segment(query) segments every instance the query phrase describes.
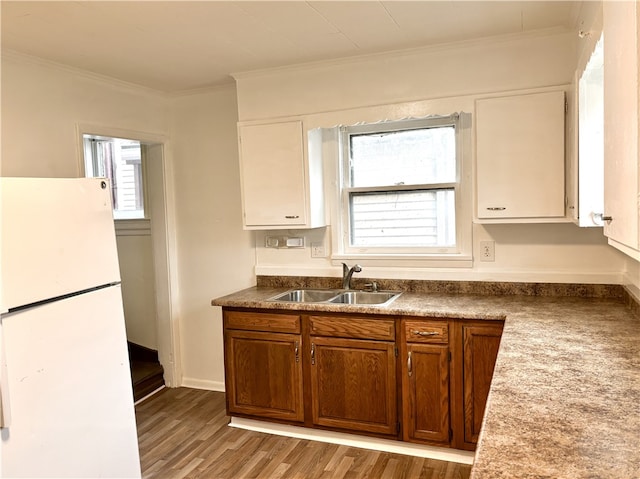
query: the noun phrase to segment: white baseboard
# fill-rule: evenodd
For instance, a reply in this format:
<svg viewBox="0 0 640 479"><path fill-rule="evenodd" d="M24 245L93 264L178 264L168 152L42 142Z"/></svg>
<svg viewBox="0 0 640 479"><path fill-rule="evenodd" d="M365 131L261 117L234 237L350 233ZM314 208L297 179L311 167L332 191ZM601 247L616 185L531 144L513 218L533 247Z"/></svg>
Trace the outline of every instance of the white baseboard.
<svg viewBox="0 0 640 479"><path fill-rule="evenodd" d="M134 406L135 406L143 402L156 394L165 388L166 386L163 385L150 393L147 395L134 402Z"/></svg>
<svg viewBox="0 0 640 479"><path fill-rule="evenodd" d="M625 284L625 287L628 293L638 302L640 302L640 288L634 285L629 283L630 284Z"/></svg>
<svg viewBox="0 0 640 479"><path fill-rule="evenodd" d="M205 380L193 378L183 377L180 386L183 387L221 392L225 392L225 386L224 382L217 381Z"/></svg>
<svg viewBox="0 0 640 479"><path fill-rule="evenodd" d="M464 464L473 464L474 452L407 443L398 441L368 437L322 430L311 429L295 426L265 422L249 419L232 417L228 426L259 432L283 436L362 448L379 451L420 457Z"/></svg>

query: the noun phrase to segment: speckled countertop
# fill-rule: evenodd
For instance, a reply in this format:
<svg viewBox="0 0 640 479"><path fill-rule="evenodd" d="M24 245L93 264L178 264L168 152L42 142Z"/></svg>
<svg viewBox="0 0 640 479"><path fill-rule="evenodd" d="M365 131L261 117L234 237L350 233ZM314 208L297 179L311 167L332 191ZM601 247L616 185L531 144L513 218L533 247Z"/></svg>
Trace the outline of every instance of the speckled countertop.
<svg viewBox="0 0 640 479"><path fill-rule="evenodd" d="M405 292L387 307L315 304L290 304L265 301L287 287L260 287L247 289L212 301L215 306L305 310L480 319L506 319L472 472L471 479L500 478L606 478L625 479L640 478L640 318L637 304L618 289L579 289L569 296L546 295L546 289L527 295L444 294L439 292Z"/></svg>

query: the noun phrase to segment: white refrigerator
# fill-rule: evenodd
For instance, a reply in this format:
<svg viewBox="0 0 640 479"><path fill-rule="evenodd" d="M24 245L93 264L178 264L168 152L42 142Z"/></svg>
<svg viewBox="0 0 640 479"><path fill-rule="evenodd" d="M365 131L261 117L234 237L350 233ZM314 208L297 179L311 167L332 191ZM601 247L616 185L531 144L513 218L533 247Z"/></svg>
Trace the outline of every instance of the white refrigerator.
<svg viewBox="0 0 640 479"><path fill-rule="evenodd" d="M139 478L141 474L115 235L108 182L101 179L0 178L0 266L1 274L0 307L0 477L57 478Z"/></svg>

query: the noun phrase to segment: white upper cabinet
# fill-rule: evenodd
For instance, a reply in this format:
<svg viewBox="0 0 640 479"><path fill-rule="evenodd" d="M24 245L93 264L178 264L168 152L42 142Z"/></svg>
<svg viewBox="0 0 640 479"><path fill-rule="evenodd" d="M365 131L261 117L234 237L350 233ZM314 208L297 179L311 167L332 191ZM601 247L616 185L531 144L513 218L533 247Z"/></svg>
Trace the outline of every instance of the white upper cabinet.
<svg viewBox="0 0 640 479"><path fill-rule="evenodd" d="M639 133L639 72L638 49L640 45L638 25L640 12L637 2L603 2L604 58L604 187L605 217L611 220L605 221L604 230L610 244L640 261L640 178L638 137Z"/></svg>
<svg viewBox="0 0 640 479"><path fill-rule="evenodd" d="M326 225L322 195L316 192L322 191L322 174L321 159L315 155L309 155L305 144L302 121L286 121L276 123L239 125L240 164L242 188L243 222L245 229L313 228ZM313 162L307 160L312 156Z"/></svg>
<svg viewBox="0 0 640 479"><path fill-rule="evenodd" d="M485 223L508 222L551 222L568 221L565 212L565 93L561 90L481 99L476 101L476 221Z"/></svg>

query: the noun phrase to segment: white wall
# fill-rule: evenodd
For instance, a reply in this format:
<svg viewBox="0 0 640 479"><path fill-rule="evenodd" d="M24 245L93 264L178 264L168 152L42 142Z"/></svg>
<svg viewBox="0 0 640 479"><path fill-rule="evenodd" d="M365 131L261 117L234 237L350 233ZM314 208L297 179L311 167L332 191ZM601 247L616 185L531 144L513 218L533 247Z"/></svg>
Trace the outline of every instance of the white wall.
<svg viewBox="0 0 640 479"><path fill-rule="evenodd" d="M238 87L239 116L242 121L289 117L302 118L308 129L342 124L464 111L473 113L473 98L489 93L513 91L572 84L576 62L576 34L549 32L542 34L534 34L401 52L393 55L374 55L351 60L320 63L236 75ZM495 241L495 263L475 262L472 269L365 268L368 277L431 279L622 283L625 269L625 256L608 246L600 228L587 230L570 224L542 225L474 225L474 250L480 240L491 239ZM297 233L307 237L307 247L302 250L265 249L263 232L256 235L256 274L323 275L340 276L341 266L329 258L311 258L310 243L322 241L330 251L331 233L329 228ZM331 178L327 181L327 197L332 203L337 196ZM328 165L329 170L335 171L335 165Z"/></svg>
<svg viewBox="0 0 640 479"><path fill-rule="evenodd" d="M175 184L167 186L173 190L174 203L167 206L176 213L175 229L177 266L171 322L178 325L185 384L219 389L224 382L220 310L209 305L212 298L255 284L253 243L250 234L243 231L241 225L239 172L236 133L237 110L235 88L230 87L217 91L173 99L157 93L21 56L2 53L2 119L2 176L75 177L79 175L76 123L144 133L147 137L166 138L165 159L175 178ZM135 248L121 253L121 263L124 267L142 261L147 268L149 258L138 255ZM121 241L139 245L140 241L129 237ZM128 273L122 272L123 281L127 281ZM138 282L148 276L132 278ZM139 325L127 325L135 330Z"/></svg>
<svg viewBox="0 0 640 479"><path fill-rule="evenodd" d="M210 299L253 285L256 254L259 268L264 274L340 274L339 268L326 259L310 259L310 250L267 250L255 246L252 233L242 231L236 125L239 110L246 119L277 115L304 114L323 122L332 120L333 110L407 101L401 115L411 115L414 101L503 89L567 83L571 68L568 57L575 54L573 44L562 35L475 46L468 50L445 48L399 55L397 59L382 57L273 72L263 91L259 76L239 81L241 91L251 90L251 103L241 94L238 108L235 89L231 87L174 98L10 55L2 56L2 176L78 176L76 123L100 125L148 133L169 138L165 154L173 172L176 249L178 271L173 320L179 323L184 385L218 389L224 384L220 309L210 306ZM582 230L572 225L496 225L474 227L475 240L490 238L496 239L496 263L483 263L461 273L467 279L539 278L554 277L568 280L607 279L640 274L638 267L606 244L599 229ZM444 278L461 272L423 271L405 270L370 272L383 276ZM330 228L303 232L307 238L325 240L330 234ZM255 233L258 246L264 233ZM327 110L326 116L313 116Z"/></svg>
<svg viewBox="0 0 640 479"><path fill-rule="evenodd" d="M168 104L165 98L153 92L116 83L27 57L10 54L2 54L2 176L64 177L83 176L79 146L79 125L93 125L97 132L103 129L116 129L165 135L168 131ZM128 340L157 350L154 276L150 236L134 234L130 230L127 235L117 235L118 251Z"/></svg>
<svg viewBox="0 0 640 479"><path fill-rule="evenodd" d="M163 97L156 93L110 82L77 71L64 69L34 59L2 52L2 168L0 172L3 176L73 177L80 176L77 131L76 124L90 124L158 134L168 133L167 102Z"/></svg>
<svg viewBox="0 0 640 479"><path fill-rule="evenodd" d="M575 36L565 33L548 35L534 34L519 36L509 36L493 40L468 42L375 55L240 74L236 74L238 93L239 117L241 121L292 115L337 111L358 107L410 102L422 99L431 99L571 83L575 62Z"/></svg>
<svg viewBox="0 0 640 479"><path fill-rule="evenodd" d="M127 340L150 349L158 350L157 330L156 321L157 317L152 243L150 234L127 234L123 235L116 232L117 249L120 267L124 313L126 326Z"/></svg>
<svg viewBox="0 0 640 479"><path fill-rule="evenodd" d="M231 86L208 92L175 98L172 111L172 128L178 238L181 326L181 349L183 353L183 385L221 390L224 386L222 326L221 309L210 305L212 299L256 284L253 269L255 259L251 234L242 229L237 136L236 132L237 110L235 87Z"/></svg>

